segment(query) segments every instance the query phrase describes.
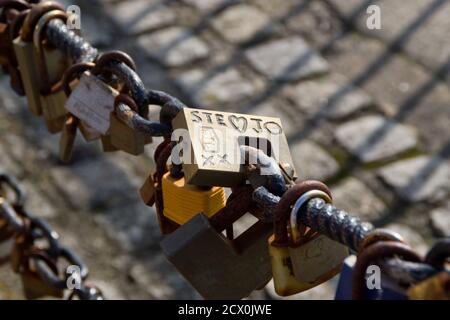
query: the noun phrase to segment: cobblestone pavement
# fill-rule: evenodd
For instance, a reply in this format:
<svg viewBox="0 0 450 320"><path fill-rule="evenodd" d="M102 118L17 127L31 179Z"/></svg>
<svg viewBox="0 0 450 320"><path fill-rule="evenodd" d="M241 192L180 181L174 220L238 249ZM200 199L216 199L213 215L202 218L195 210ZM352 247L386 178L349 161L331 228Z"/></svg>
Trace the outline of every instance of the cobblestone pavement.
<svg viewBox="0 0 450 320"><path fill-rule="evenodd" d="M100 49L119 48L132 54L147 87L170 92L192 106L280 117L286 130L297 170L302 178L322 179L331 185L336 205L380 226L386 226L398 231L415 247L423 253L437 236L449 235L450 211L450 91L447 83L450 48L448 43L450 3L438 0L376 1L382 8L382 30L370 31L365 26L366 8L373 1L353 0L248 0L130 0L80 1L84 34ZM47 134L43 124L26 112L24 102L10 93L5 79L1 85L0 132L1 167L23 179L31 197L30 207L53 223L66 243L79 251L91 268L92 280L103 288L108 298L183 299L200 298L164 258L159 247L160 236L153 210L141 204L136 191L152 167L151 155L155 144L147 147L146 155L138 158L117 153L103 156L97 146L79 141L72 164L63 166L57 159L58 137ZM336 279L291 299L332 299ZM5 266L0 271L1 284L7 287L1 298L20 298L16 279ZM278 299L270 283L265 289L254 293L251 298Z"/></svg>

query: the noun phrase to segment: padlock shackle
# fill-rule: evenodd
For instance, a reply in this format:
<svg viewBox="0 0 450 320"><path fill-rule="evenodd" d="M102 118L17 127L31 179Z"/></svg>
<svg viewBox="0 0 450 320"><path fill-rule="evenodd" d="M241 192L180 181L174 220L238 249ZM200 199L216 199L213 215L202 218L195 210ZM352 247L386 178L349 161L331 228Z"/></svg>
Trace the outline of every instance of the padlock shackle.
<svg viewBox="0 0 450 320"><path fill-rule="evenodd" d="M295 245L300 244L302 235L304 230L299 230L304 228L303 224L299 229L298 218L298 214L301 209L305 206L308 201L314 198L321 198L328 203L332 204L332 199L325 192L318 190L312 190L305 193L300 197L298 198L293 207L290 216L290 222L291 242Z"/></svg>
<svg viewBox="0 0 450 320"><path fill-rule="evenodd" d="M371 231L365 236L360 245L358 249L359 254L360 253L368 247L373 244L380 241L395 241L404 243L405 242L402 236L398 233L391 230L380 228L378 228Z"/></svg>
<svg viewBox="0 0 450 320"><path fill-rule="evenodd" d="M354 268L352 279L352 300L360 300L364 298L364 292L366 285L365 281L366 270L370 265L378 260L394 256L399 256L408 261L415 262L422 262L423 260L419 254L412 250L412 248L406 244L395 241L379 241L369 246L358 255Z"/></svg>
<svg viewBox="0 0 450 320"><path fill-rule="evenodd" d="M21 39L25 42L33 42L33 37L34 31L37 24L41 17L46 13L53 10L57 10L64 11L63 6L58 3L50 1L42 2L38 4L31 5L31 9L24 21L21 31Z"/></svg>
<svg viewBox="0 0 450 320"><path fill-rule="evenodd" d="M84 72L92 70L95 66L95 63L89 62L80 62L82 63L78 63L74 64L67 69L64 74L62 78L62 87L64 91L67 96L70 96L72 90L70 86L70 83L76 79L81 77L81 76Z"/></svg>
<svg viewBox="0 0 450 320"><path fill-rule="evenodd" d="M9 33L10 31L10 38L13 40L17 38L20 34L20 32L25 20L29 13L30 13L31 9L26 9L22 11L11 21L10 26Z"/></svg>
<svg viewBox="0 0 450 320"><path fill-rule="evenodd" d="M61 82L57 81L54 89L53 87L55 84L50 83L50 78L48 72L47 64L45 58L45 52L43 46L43 38L42 40L43 33L47 25L51 20L56 19L60 19L66 22L68 18L67 13L61 10L52 10L47 12L43 15L41 17L36 25L33 35L33 42L36 49L37 54L39 63L38 64L39 72L41 80L40 83L40 91L42 95L47 95L60 89L61 87Z"/></svg>
<svg viewBox="0 0 450 320"><path fill-rule="evenodd" d="M292 207L299 198L308 191L317 190L321 191L325 193L332 199L331 193L327 186L323 183L319 181L311 180L306 180L308 181L303 181L296 184L290 188L284 193L279 202L275 211L274 220L274 234L275 238L272 245L279 246L288 246L289 244L288 230L287 229Z"/></svg>
<svg viewBox="0 0 450 320"><path fill-rule="evenodd" d="M3 10L0 16L0 22L4 22L7 20L7 16L6 11L12 9L16 10L20 12L30 8L31 6L29 3L23 0L0 0L0 10L4 9Z"/></svg>

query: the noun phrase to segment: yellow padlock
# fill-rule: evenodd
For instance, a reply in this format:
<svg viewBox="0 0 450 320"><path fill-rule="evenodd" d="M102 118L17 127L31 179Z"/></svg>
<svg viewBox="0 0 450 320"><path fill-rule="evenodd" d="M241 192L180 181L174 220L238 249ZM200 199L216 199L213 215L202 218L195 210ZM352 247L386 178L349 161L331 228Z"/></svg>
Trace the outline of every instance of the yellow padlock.
<svg viewBox="0 0 450 320"><path fill-rule="evenodd" d="M226 205L226 197L224 188L220 187L203 188L187 184L185 178L183 177L179 179L172 177L169 172L163 176L162 183L162 191L164 202L164 216L180 225L186 223L200 212L204 213L206 216L211 217Z"/></svg>

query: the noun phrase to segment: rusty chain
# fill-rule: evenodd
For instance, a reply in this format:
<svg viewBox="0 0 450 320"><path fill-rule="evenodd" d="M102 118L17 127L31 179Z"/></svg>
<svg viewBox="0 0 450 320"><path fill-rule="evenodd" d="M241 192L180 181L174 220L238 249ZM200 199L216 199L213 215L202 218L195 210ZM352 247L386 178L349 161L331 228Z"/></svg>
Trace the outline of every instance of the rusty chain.
<svg viewBox="0 0 450 320"><path fill-rule="evenodd" d="M155 153L156 172L153 176L156 189L155 199L158 216L163 233L168 233L179 227L164 217L161 184L162 175L169 169L174 176L183 175L179 166L167 166L166 164L174 145L170 140L172 129L171 121L186 105L176 98L162 91L147 90L132 63L126 63L113 57L119 53L115 51L102 54L79 35L68 28L61 18L50 19L45 31L49 42L55 47L63 52L76 63L72 68L76 68L87 63L93 63L94 68L102 68L102 72L112 75L124 84L137 106L137 111L123 101L118 103L117 109L119 118L130 128L148 137L161 136L165 137L164 141L157 149ZM58 238L53 231L43 220L34 217L24 209L24 201L22 192L16 190L17 184L11 177L4 174L0 180L16 191L17 199L12 205L5 201L1 202L2 216L13 230L15 235L21 235L28 239L24 250L30 252L45 250L43 255L29 254L38 275L50 285L57 288L64 288L66 279L60 278L49 261L57 261L60 257L80 266L83 271L83 281L88 271L73 252L59 245ZM355 252L361 251L364 239L375 230L372 224L365 222L339 209L319 198L312 198L307 200L299 210L298 221L302 224L350 248ZM263 179L258 175L258 171L251 167L247 168L247 177L251 186L252 211L258 212L259 218L268 223L273 222L273 213L277 208L282 197L286 197L294 184L280 171L277 163L272 164L271 174ZM395 276L402 283L416 283L433 275L438 270L424 261L405 261L390 258L379 260L380 264L388 275ZM101 293L93 287L84 284L81 289L73 291L72 296L77 296L81 299L95 299L101 297ZM8 19L4 11L1 19L14 24L14 29L23 22L24 16L19 10L9 10ZM159 122L148 120L148 107L151 104L160 106ZM248 200L250 195L248 187L233 189L233 197L242 197ZM44 249L36 247L35 240L45 238L49 245ZM14 66L2 65L13 79ZM267 156L249 148L246 152L255 153L259 157ZM100 77L105 83L111 83L111 76ZM4 0L0 0L0 9L10 3ZM106 55L113 58L104 63ZM26 10L30 6L22 5L21 10ZM17 87L17 78L14 83L13 87ZM51 257L46 260L41 256ZM228 206L223 210L231 210Z"/></svg>
<svg viewBox="0 0 450 320"><path fill-rule="evenodd" d="M88 284L85 281L89 273L88 268L78 255L69 248L60 244L58 233L43 219L34 215L26 209L26 194L13 176L0 172L0 243L12 239L14 243L10 257L13 270L21 275L23 280L30 276L39 281L50 290L61 293L68 288L68 283L72 278L76 283L69 296L69 299L77 298L83 300L103 300L102 292L96 287ZM77 273L71 278L60 266L64 260L71 266L77 266ZM8 198L8 189L14 192L14 200ZM26 297L35 298L39 297L29 293L25 290Z"/></svg>

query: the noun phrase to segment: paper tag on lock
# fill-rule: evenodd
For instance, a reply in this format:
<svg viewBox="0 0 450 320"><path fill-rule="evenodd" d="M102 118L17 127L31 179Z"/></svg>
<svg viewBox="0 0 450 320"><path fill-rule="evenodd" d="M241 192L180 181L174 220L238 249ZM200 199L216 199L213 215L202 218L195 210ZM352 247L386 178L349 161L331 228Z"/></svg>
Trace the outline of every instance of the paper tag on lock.
<svg viewBox="0 0 450 320"><path fill-rule="evenodd" d="M172 136L173 141L179 142L176 149L180 151L180 161L183 166L185 176L189 184L200 185L216 185L219 180L222 187L241 185L245 178L245 169L244 164L251 163L251 159L243 159L239 145L248 145L264 151L268 155L274 157L278 163L285 163L294 168L286 137L283 130L280 119L276 118L256 116L223 112L184 108L172 121L174 132Z"/></svg>
<svg viewBox="0 0 450 320"><path fill-rule="evenodd" d="M118 92L94 76L86 72L81 78L79 83L73 91L66 103L66 109L80 119L87 123L91 127L105 135L110 127L110 114L114 109L114 102Z"/></svg>

